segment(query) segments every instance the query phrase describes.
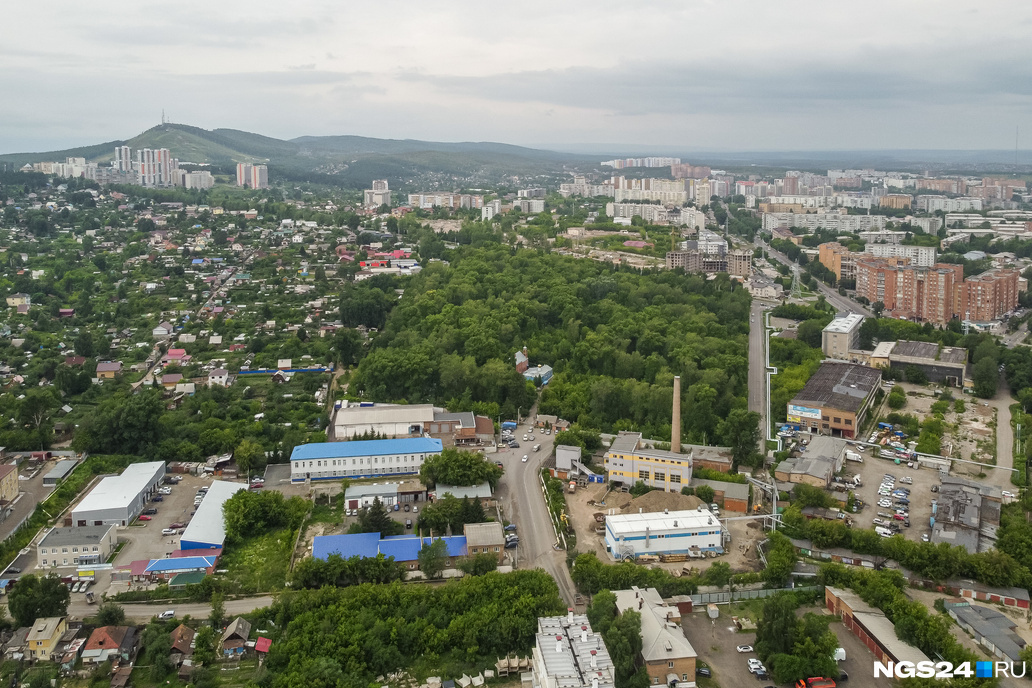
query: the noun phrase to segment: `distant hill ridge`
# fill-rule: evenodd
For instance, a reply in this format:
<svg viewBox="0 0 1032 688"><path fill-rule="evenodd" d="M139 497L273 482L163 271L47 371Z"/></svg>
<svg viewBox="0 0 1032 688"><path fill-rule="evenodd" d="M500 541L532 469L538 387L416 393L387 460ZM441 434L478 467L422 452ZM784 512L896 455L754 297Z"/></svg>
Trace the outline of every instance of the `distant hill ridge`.
<svg viewBox="0 0 1032 688"><path fill-rule="evenodd" d="M312 167L327 158L406 155L428 152L450 153L478 156L521 158L527 161L548 162L585 158L579 155L534 149L508 144L488 142L464 142L456 143L413 140L381 139L357 136L303 136L288 141L234 129L209 130L185 124L160 124L128 140L119 140L64 150L0 155L0 161L19 164L47 161L62 161L68 157L83 157L92 162L107 162L113 159L115 146L128 145L132 148L169 148L180 161L217 164L244 162L266 162L294 167Z"/></svg>

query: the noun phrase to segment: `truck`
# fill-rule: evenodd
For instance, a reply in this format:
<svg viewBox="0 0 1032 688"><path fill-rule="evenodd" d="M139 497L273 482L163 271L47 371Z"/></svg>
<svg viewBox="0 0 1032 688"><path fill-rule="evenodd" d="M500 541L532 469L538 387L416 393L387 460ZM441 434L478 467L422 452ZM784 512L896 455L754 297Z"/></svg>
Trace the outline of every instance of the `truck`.
<svg viewBox="0 0 1032 688"><path fill-rule="evenodd" d="M96 603L96 600L94 591L87 591L85 594L86 603L91 605Z"/></svg>
<svg viewBox="0 0 1032 688"><path fill-rule="evenodd" d="M575 493L577 484L575 480L570 480L568 486L568 493L572 494Z"/></svg>
<svg viewBox="0 0 1032 688"><path fill-rule="evenodd" d="M516 422L512 421L506 421L501 423L501 430L516 430L517 426Z"/></svg>
<svg viewBox="0 0 1032 688"><path fill-rule="evenodd" d="M863 463L863 458L861 454L848 450L845 453L845 459L848 461Z"/></svg>

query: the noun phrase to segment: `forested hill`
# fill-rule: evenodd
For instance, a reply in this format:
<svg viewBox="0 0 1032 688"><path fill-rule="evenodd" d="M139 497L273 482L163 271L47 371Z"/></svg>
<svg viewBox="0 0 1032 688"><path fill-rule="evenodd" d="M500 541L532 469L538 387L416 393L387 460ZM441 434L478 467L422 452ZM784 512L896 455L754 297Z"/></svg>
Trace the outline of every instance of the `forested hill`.
<svg viewBox="0 0 1032 688"><path fill-rule="evenodd" d="M526 345L532 365L551 364L556 374L543 393L539 410L603 431L635 429L655 438L670 438L673 375L681 375L684 394L682 423L687 440L713 444L730 441L745 420L749 294L723 274L712 280L673 271L643 274L586 260L484 242L476 248L462 247L453 254L451 265L431 263L410 282L357 371L351 386L378 401L436 402L455 410L475 410L491 417L514 417L521 406L525 414L533 399L533 391L515 370L514 353ZM361 283L344 296L345 323L360 318L363 305L389 298L372 284Z"/></svg>

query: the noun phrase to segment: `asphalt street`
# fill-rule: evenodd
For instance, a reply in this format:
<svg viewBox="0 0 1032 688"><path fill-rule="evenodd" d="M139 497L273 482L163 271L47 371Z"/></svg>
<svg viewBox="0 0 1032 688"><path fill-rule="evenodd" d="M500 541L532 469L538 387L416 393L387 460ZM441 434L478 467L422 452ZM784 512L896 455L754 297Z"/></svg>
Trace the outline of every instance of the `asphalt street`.
<svg viewBox="0 0 1032 688"><path fill-rule="evenodd" d="M500 484L499 499L505 507L508 520L516 525L520 540L516 553L518 569L542 568L556 580L561 595L568 605L572 606L575 595L575 588L565 563L566 550L555 550L556 536L547 509L541 487L540 471L553 452L555 434L544 436L538 429L534 430L534 440L525 442L521 438L531 429L534 412L519 425L515 435L521 446L517 449L503 449L493 456L504 465L505 473ZM537 444L541 445L540 451L535 452L531 449ZM522 462L523 455L528 456L528 462Z"/></svg>
<svg viewBox="0 0 1032 688"><path fill-rule="evenodd" d="M825 297L827 301L840 311L850 311L864 315L866 317L873 317L873 313L857 302L847 297L840 295L838 291L818 281L817 283L820 291ZM757 237L756 244L764 249L770 257L775 259L785 265L791 267L797 264L789 260L787 256L775 250L768 245L763 243Z"/></svg>

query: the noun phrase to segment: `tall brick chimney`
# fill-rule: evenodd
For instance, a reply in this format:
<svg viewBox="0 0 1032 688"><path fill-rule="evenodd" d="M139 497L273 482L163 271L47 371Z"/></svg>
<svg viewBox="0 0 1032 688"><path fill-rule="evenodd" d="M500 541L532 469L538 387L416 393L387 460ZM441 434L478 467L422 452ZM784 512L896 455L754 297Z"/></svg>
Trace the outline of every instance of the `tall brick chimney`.
<svg viewBox="0 0 1032 688"><path fill-rule="evenodd" d="M681 384L679 376L675 376L673 383L673 400L671 450L674 452L680 452L681 446Z"/></svg>

